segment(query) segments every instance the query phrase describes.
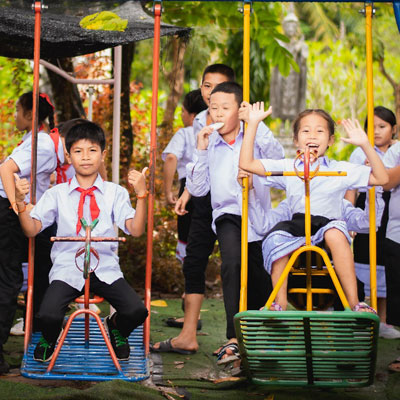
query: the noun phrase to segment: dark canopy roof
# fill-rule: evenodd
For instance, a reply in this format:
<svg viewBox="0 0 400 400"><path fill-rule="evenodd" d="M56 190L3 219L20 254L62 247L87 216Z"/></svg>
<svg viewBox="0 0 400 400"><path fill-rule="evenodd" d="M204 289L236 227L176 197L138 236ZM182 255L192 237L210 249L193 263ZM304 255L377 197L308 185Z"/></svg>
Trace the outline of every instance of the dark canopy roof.
<svg viewBox="0 0 400 400"><path fill-rule="evenodd" d="M49 7L42 12L41 46L41 58L56 58L71 57L95 52L104 49L153 37L153 19L144 12L139 2L129 1L115 1L105 0L101 1L85 0L48 0L44 3ZM34 14L31 0L14 0L10 1L0 0L0 55L15 58L33 58ZM121 18L128 19L128 26L124 32L86 30L80 27L79 22L85 16L104 10L112 11L118 14ZM190 29L165 24L161 24L161 35L188 35Z"/></svg>

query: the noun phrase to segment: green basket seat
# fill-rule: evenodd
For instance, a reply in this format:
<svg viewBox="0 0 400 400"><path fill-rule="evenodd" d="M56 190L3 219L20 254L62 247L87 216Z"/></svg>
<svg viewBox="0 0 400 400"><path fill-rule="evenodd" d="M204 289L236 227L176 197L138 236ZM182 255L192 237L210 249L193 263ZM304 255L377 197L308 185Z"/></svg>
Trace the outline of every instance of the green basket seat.
<svg viewBox="0 0 400 400"><path fill-rule="evenodd" d="M373 381L375 369L379 328L379 317L371 313L346 311L334 312L264 311L247 311L236 314L235 325L243 367L254 384L285 386L354 387L371 385Z"/></svg>

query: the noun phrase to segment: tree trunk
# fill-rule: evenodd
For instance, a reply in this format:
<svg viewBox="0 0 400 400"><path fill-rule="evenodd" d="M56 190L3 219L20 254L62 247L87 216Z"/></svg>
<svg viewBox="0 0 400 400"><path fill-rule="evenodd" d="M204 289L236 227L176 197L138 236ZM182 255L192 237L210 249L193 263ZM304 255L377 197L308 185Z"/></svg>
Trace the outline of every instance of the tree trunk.
<svg viewBox="0 0 400 400"><path fill-rule="evenodd" d="M170 90L162 123L164 134L168 134L172 132L173 123L175 110L179 100L183 94L184 74L184 56L187 46L186 39L175 36L172 40L172 70L168 73L166 77L169 82Z"/></svg>
<svg viewBox="0 0 400 400"><path fill-rule="evenodd" d="M393 89L393 92L395 100L395 112L397 124L396 129L397 127L396 138L399 139L400 133L400 83L395 82L393 78L389 75L385 68L384 63L384 58L380 56L379 60L379 64L380 70L381 72L391 85Z"/></svg>
<svg viewBox="0 0 400 400"><path fill-rule="evenodd" d="M133 149L134 140L130 110L130 89L131 67L134 58L135 46L135 42L122 46L122 65L121 88L122 91L121 96L121 131L120 154L120 172L122 179L127 175L130 165Z"/></svg>
<svg viewBox="0 0 400 400"><path fill-rule="evenodd" d="M52 89L54 103L57 115L57 121L60 122L69 120L74 118L85 117L85 113L79 93L77 85L69 82L57 74L47 69L46 69ZM48 61L62 69L68 73L73 73L74 69L73 65L72 58L64 58L62 59L49 59Z"/></svg>
<svg viewBox="0 0 400 400"><path fill-rule="evenodd" d="M395 109L397 125L397 139L400 139L400 83L399 83L394 86L395 103Z"/></svg>

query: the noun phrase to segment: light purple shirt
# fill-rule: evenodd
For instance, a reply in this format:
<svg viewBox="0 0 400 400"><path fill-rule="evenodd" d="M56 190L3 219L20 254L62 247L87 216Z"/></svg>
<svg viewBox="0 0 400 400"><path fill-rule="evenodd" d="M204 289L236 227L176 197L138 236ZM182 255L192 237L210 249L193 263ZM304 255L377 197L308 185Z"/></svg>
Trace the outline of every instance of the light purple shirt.
<svg viewBox="0 0 400 400"><path fill-rule="evenodd" d="M57 160L53 141L47 133L43 131L38 131L37 158L36 191L36 200L40 199L43 194L50 186L50 177L56 168L57 164ZM11 159L15 162L19 169L18 176L19 174L20 179L26 178L30 183L31 165L31 131L23 136L21 144L15 148L11 154L6 160ZM1 179L0 180L0 197L7 198ZM30 195L28 193L25 199L26 203L30 201ZM62 155L62 159L64 159L64 155Z"/></svg>
<svg viewBox="0 0 400 400"><path fill-rule="evenodd" d="M254 189L249 192L249 218L257 234L264 236L279 222L291 220L293 215L287 199L281 201L277 207L265 211L261 204L261 199L254 194ZM353 231L359 233L369 233L369 202L367 197L365 209L354 207L350 201L343 199L342 204L342 211L344 220L346 223L349 231ZM381 190L376 190L376 228L379 228L385 205Z"/></svg>
<svg viewBox="0 0 400 400"><path fill-rule="evenodd" d="M168 154L174 154L177 158L177 166L178 178L181 179L186 177L186 166L192 159L196 141L195 136L193 129L193 125L188 127L185 127L178 130L171 139L164 151L163 150L162 157L163 161L165 161Z"/></svg>
<svg viewBox="0 0 400 400"><path fill-rule="evenodd" d="M386 237L395 242L400 243L400 185L399 185L392 189L389 204L389 216L387 228L386 233ZM385 154L383 161L384 161L384 165L388 168L393 168L400 165L400 142L397 142L389 148Z"/></svg>
<svg viewBox="0 0 400 400"><path fill-rule="evenodd" d="M75 175L70 182L59 184L46 191L42 197L30 213L31 217L42 222L42 230L57 221L57 236L77 236L76 231L80 193L75 189L80 187ZM100 211L98 223L92 232L92 236L115 237L114 223L127 234L129 234L125 226L126 220L133 218L136 211L132 208L128 192L125 188L110 182L104 182L99 174L94 184L96 188L94 194ZM83 273L75 266L75 255L78 249L84 246L84 242L55 242L52 247L51 256L53 265L49 275L50 282L60 280L80 291L84 285ZM99 265L95 272L97 277L105 283L110 284L123 276L119 266L119 259L115 252L119 244L112 242L93 243L94 248L98 251L100 258ZM83 216L87 222L91 224L90 205L90 197L86 196L84 205ZM78 259L78 265L83 266L83 256ZM90 265L95 265L96 259L92 255ZM84 236L84 229L80 229L79 236Z"/></svg>
<svg viewBox="0 0 400 400"><path fill-rule="evenodd" d="M331 219L343 220L343 214L341 205L346 191L350 189L357 189L368 186L371 168L367 166L352 164L348 162L331 160L326 157L320 157L320 171L340 171L347 172L347 176L339 177L324 177L318 176L312 179L310 184L311 202L311 215L319 215ZM279 176L264 177L264 184L285 190L288 201L293 214L305 212L305 193L304 182L296 176L291 177ZM288 159L280 160L260 159L266 171L294 171L294 159ZM299 170L303 171L303 163L298 159L296 165ZM311 166L311 170L315 169L317 162Z"/></svg>
<svg viewBox="0 0 400 400"><path fill-rule="evenodd" d="M215 232L215 221L220 215L227 214L242 215L242 188L237 181L239 158L241 146L243 138L243 127L241 123L241 129L233 144L231 145L225 142L216 130L209 138L209 145L207 150L195 150L193 162L187 165L187 178L186 185L189 192L194 196L200 197L205 195L211 190L211 202L213 210L213 220L212 227ZM257 132L254 156L258 158L262 157L283 157L283 152L282 146L274 139L270 130L261 128ZM270 196L268 188L264 185L259 177L254 176L253 183L257 193L263 200L263 206L266 210L270 208ZM250 242L262 239L257 234L249 223L248 239Z"/></svg>

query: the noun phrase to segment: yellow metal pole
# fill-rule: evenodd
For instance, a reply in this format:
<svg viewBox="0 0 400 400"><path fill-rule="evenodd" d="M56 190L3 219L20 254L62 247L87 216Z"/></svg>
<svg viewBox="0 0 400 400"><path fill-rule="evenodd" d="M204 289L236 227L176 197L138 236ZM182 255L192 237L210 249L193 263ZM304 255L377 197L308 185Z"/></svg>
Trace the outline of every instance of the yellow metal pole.
<svg viewBox="0 0 400 400"><path fill-rule="evenodd" d="M367 80L367 108L368 114L367 118L368 122L368 137L372 146L374 146L374 112L373 89L373 62L372 39L372 25L373 5L370 3L366 3L365 6L366 28L366 58ZM376 265L376 234L375 201L375 189L374 187L369 190L370 214L370 237L369 241L370 255L370 291L371 306L375 309L377 309L377 288Z"/></svg>
<svg viewBox="0 0 400 400"><path fill-rule="evenodd" d="M247 298L248 276L248 178L243 179L242 200L242 220L241 243L241 284L239 308L240 312L247 310ZM244 4L243 15L244 16L243 27L243 100L249 102L250 98L250 22L251 4ZM248 128L246 125L244 129Z"/></svg>
<svg viewBox="0 0 400 400"><path fill-rule="evenodd" d="M305 234L306 246L311 246L311 223L310 200L310 180L305 178ZM306 254L306 287L307 291L306 300L306 311L312 311L312 278L311 273L312 275L311 257L312 254L309 250Z"/></svg>

